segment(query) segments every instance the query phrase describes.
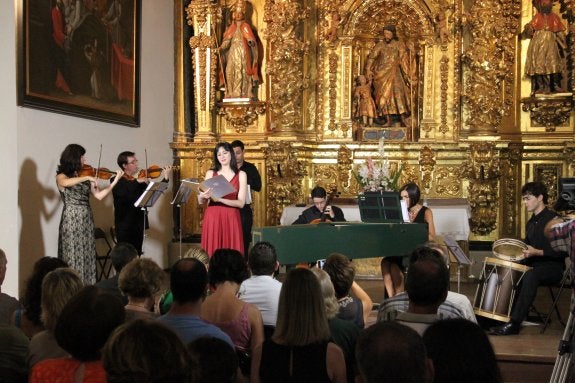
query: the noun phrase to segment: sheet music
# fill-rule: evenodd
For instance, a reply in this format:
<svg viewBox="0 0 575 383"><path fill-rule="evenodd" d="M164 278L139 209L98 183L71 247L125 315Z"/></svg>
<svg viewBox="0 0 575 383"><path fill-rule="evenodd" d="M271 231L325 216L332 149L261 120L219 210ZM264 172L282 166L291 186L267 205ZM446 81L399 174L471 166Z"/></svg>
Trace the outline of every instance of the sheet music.
<svg viewBox="0 0 575 383"><path fill-rule="evenodd" d="M168 182L156 182L150 181L146 189L134 204L135 207L152 207L160 196L166 190L168 186Z"/></svg>
<svg viewBox="0 0 575 383"><path fill-rule="evenodd" d="M247 184L247 189L245 201L245 204L251 204L252 202L251 188L249 184Z"/></svg>
<svg viewBox="0 0 575 383"><path fill-rule="evenodd" d="M177 205L181 205L182 203L186 203L189 197L193 190L193 185L194 181L197 185L197 179L189 178L187 179L182 179L178 190L174 198L171 202L172 205L176 204Z"/></svg>
<svg viewBox="0 0 575 383"><path fill-rule="evenodd" d="M192 189L195 194L199 194L200 190L203 191L212 188L212 197L217 199L236 191L236 190L226 178L222 175L219 175L208 179L201 182L197 179L193 178L185 179L182 180L182 183L186 183Z"/></svg>
<svg viewBox="0 0 575 383"><path fill-rule="evenodd" d="M454 239L449 236L445 235L444 234L443 238L446 245L455 257L457 261L460 265L470 265L473 263L472 262L463 251Z"/></svg>

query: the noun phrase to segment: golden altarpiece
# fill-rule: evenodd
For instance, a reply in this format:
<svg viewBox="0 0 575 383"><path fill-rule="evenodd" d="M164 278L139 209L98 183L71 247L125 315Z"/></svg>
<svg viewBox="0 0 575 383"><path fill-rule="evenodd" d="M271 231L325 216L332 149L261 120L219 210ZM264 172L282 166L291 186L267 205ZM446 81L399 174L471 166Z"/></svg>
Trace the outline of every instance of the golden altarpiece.
<svg viewBox="0 0 575 383"><path fill-rule="evenodd" d="M354 166L378 155L378 139L383 138L388 161L403 167L401 182L416 181L427 198L467 198L471 207L471 239L491 241L503 237L522 238L527 213L521 204L520 189L524 182L541 179L550 189L551 201L556 199L558 178L575 174L573 71L575 45L570 41L575 31L575 3L565 0L553 2L553 11L560 15L567 37L562 93L532 95L530 78L523 75L529 39L521 39L521 31L537 12L530 0L502 0L451 1L440 0L248 0L243 3L246 21L251 25L260 45L260 81L253 99L222 102L224 95L218 79L221 65L219 46L235 0L175 0L175 126L172 147L175 160L180 166L180 177L202 177L211 166L213 147L217 141L242 140L246 147L246 159L256 165L262 175L263 191L254 194L254 226L277 225L284 206L307 201L310 189L316 185L338 189L342 197L356 197L360 188L352 173ZM376 118L370 126L356 116L356 85L376 44L383 39L383 29L393 24L397 37L409 50L409 60L413 64L408 98L412 108L409 117L386 122ZM183 236L201 232L201 210L193 197L184 207L181 219Z"/></svg>

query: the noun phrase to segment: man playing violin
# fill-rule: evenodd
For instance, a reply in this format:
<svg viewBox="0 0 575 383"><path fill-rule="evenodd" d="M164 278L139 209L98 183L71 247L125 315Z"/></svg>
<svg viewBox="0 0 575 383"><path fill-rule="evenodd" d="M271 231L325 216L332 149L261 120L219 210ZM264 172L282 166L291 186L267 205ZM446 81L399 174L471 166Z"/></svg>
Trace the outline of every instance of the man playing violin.
<svg viewBox="0 0 575 383"><path fill-rule="evenodd" d="M149 175L139 169L138 165L139 163L134 152L128 151L124 151L118 155L117 162L119 167L123 170L125 174L118 182L113 191L114 205L115 231L117 243L124 242L132 244L141 256L145 228L149 227L145 210L134 206L134 204L146 189L150 179ZM165 166L160 175L161 182L168 182L172 171L171 166Z"/></svg>
<svg viewBox="0 0 575 383"><path fill-rule="evenodd" d="M326 190L321 187L317 186L311 190L311 197L313 201L314 205L304 210L298 218L291 224L309 224L324 220L335 222L345 222L343 211L339 207L330 205L326 198L327 196Z"/></svg>
<svg viewBox="0 0 575 383"><path fill-rule="evenodd" d="M513 335L519 333L522 321L526 319L537 292L537 287L551 285L559 282L563 275L566 253L553 249L549 241L545 236L545 228L548 223L558 217L557 213L547 208L548 196L547 188L540 182L528 182L522 188L522 200L527 210L533 214L526 225L526 234L525 243L528 248L522 252L525 258L518 262L531 267L524 275L521 281L519 293L511 312L511 321L491 329L492 335Z"/></svg>

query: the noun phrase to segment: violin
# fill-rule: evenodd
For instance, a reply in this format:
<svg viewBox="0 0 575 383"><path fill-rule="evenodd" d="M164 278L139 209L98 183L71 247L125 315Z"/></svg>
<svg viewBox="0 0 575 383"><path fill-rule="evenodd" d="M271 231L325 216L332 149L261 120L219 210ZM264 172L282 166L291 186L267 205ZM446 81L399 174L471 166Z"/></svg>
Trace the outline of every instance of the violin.
<svg viewBox="0 0 575 383"><path fill-rule="evenodd" d="M152 165L147 168L148 169L143 169L139 171L137 179L138 178L156 178L160 176L163 170L163 168L157 165Z"/></svg>
<svg viewBox="0 0 575 383"><path fill-rule="evenodd" d="M99 167L101 168L95 168L85 163L79 171L78 170L78 175L82 177L83 176L90 176L95 177L106 180L116 175L116 171L112 171L107 168Z"/></svg>

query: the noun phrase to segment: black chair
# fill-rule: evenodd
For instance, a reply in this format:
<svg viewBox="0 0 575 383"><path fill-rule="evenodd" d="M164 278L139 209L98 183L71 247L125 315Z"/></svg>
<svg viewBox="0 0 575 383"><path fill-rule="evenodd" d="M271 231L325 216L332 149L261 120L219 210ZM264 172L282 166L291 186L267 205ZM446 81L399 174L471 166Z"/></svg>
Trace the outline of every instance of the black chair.
<svg viewBox="0 0 575 383"><path fill-rule="evenodd" d="M94 233L96 241L96 257L97 265L96 280L97 282L102 279L106 279L110 277L111 272L112 268L112 264L111 260L110 253L112 249L111 245L103 229L99 228L95 228ZM98 253L98 240L101 240L102 246L107 246L106 254L104 255Z"/></svg>
<svg viewBox="0 0 575 383"><path fill-rule="evenodd" d="M572 286L571 266L567 265L562 278L560 282L554 285L547 286L552 300L552 305L547 314L543 318L543 326L540 333L544 333L549 324L554 311L555 312L560 323L564 326L566 326L566 324L562 317L558 308L558 304L560 296L564 289ZM554 289L558 289L555 295Z"/></svg>

